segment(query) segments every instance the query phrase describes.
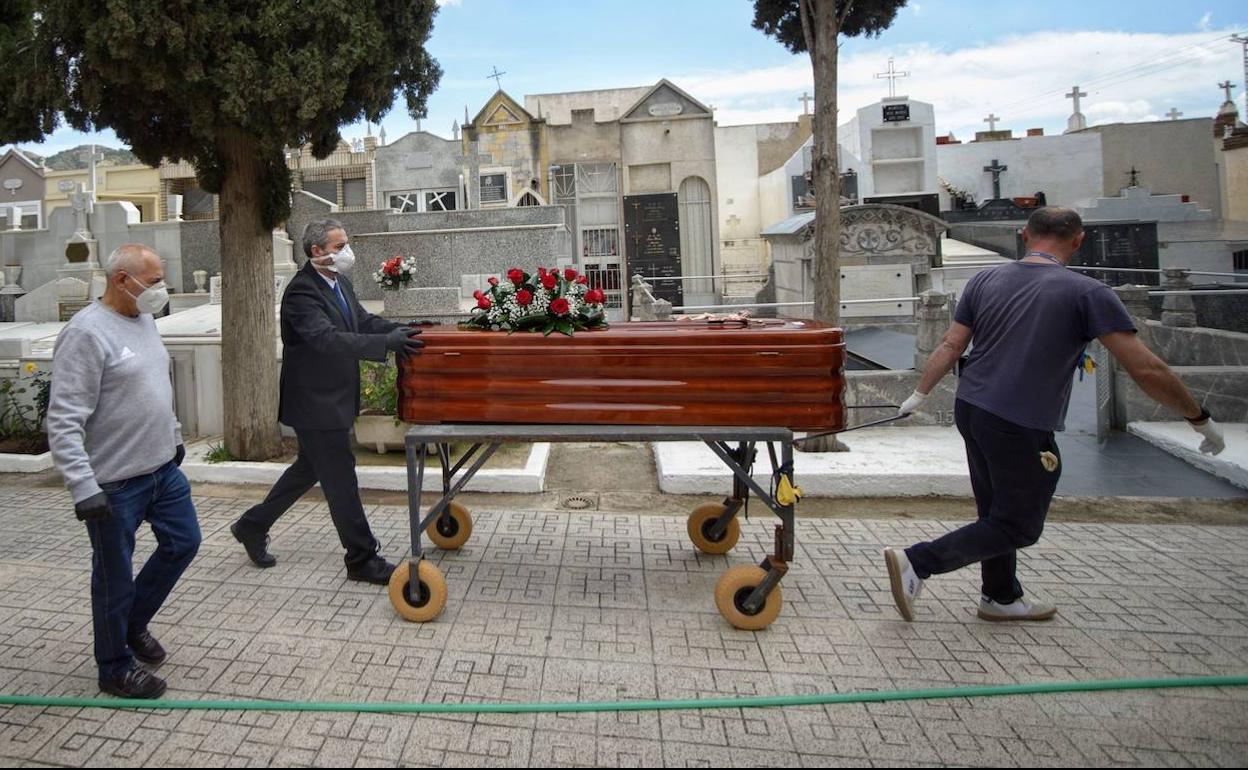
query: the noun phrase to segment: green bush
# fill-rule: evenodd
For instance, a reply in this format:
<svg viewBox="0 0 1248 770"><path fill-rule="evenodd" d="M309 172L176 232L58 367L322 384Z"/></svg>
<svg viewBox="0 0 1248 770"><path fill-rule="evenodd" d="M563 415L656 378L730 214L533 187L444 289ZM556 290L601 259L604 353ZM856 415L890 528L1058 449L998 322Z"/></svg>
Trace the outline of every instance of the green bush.
<svg viewBox="0 0 1248 770"><path fill-rule="evenodd" d="M385 362L360 361L361 395L361 404L362 414L398 415L397 368L389 357Z"/></svg>
<svg viewBox="0 0 1248 770"><path fill-rule="evenodd" d="M237 459L232 455L223 442L211 445L205 457L205 462L210 463L232 462Z"/></svg>

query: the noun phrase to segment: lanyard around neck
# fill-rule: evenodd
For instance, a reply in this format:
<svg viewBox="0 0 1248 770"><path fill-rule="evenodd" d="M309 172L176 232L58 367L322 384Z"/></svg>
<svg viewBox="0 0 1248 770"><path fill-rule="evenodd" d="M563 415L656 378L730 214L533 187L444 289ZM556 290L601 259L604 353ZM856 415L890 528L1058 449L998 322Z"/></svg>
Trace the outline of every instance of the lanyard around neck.
<svg viewBox="0 0 1248 770"><path fill-rule="evenodd" d="M1024 259L1031 256L1038 256L1059 265L1064 266L1064 264L1059 259L1052 255L1044 252L1036 251L1029 251L1024 255Z"/></svg>

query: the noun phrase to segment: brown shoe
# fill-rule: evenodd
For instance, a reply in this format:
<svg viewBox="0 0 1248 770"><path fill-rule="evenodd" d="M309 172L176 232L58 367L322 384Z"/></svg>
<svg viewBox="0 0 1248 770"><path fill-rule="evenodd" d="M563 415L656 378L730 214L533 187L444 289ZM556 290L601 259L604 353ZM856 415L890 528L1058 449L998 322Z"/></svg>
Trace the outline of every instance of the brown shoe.
<svg viewBox="0 0 1248 770"><path fill-rule="evenodd" d="M164 648L152 635L148 629L137 632L130 632L127 636L127 642L135 658L146 664L153 666L159 666L165 661L167 654Z"/></svg>

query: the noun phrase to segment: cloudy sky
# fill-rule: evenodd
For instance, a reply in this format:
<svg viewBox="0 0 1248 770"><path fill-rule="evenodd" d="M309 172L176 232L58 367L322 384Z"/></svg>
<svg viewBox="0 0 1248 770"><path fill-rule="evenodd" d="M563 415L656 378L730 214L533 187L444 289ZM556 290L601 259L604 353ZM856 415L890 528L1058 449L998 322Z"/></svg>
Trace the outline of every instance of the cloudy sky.
<svg viewBox="0 0 1248 770"><path fill-rule="evenodd" d="M898 92L935 105L937 132L969 140L990 112L1001 117L998 128L1064 130L1072 103L1064 96L1076 84L1088 93L1081 106L1090 123L1156 120L1175 107L1187 117L1213 116L1224 97L1216 83L1229 79L1243 113L1243 50L1228 40L1231 33L1248 34L1248 4L1239 0L1185 3L1169 1L1006 3L964 0L911 0L891 28L877 38L843 41L840 89L842 121L887 93L887 83L875 77L893 56L897 69L911 74L898 82ZM445 72L422 127L449 138L452 122L478 110L494 91L491 69L503 70L502 87L513 95L646 85L665 77L713 107L720 125L791 120L801 113L800 95L813 87L809 59L792 53L751 27L754 6L747 0L551 0L443 0L430 45ZM63 128L34 150L46 154L94 139L115 146L119 143L108 131L92 138ZM400 101L383 122L389 140L415 128ZM347 138L364 135L365 126L347 126L342 131Z"/></svg>

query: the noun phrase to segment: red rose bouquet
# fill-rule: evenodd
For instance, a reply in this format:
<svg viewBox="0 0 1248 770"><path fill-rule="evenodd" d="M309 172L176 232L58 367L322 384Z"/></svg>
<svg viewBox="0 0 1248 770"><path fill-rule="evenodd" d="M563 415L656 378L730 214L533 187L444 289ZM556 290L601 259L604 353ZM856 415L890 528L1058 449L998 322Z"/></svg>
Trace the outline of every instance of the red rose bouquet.
<svg viewBox="0 0 1248 770"><path fill-rule="evenodd" d="M600 289L590 288L588 280L574 269L554 270L539 266L537 275L531 275L518 268L507 271L506 280L490 279L488 289L474 293L477 305L470 320L463 323L465 327L509 332L526 331L539 331L546 335L556 331L570 336L576 331L606 327L605 308L606 296Z"/></svg>
<svg viewBox="0 0 1248 770"><path fill-rule="evenodd" d="M396 256L383 262L380 268L372 274L373 280L384 289L400 289L413 281L416 271L416 262L414 258L408 257Z"/></svg>

